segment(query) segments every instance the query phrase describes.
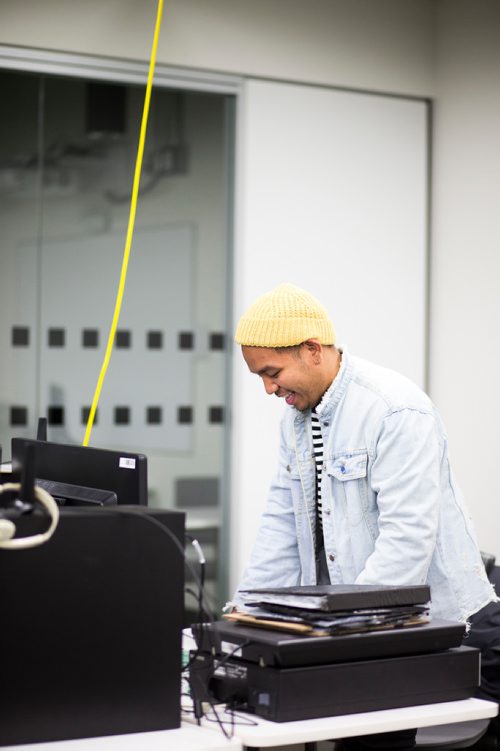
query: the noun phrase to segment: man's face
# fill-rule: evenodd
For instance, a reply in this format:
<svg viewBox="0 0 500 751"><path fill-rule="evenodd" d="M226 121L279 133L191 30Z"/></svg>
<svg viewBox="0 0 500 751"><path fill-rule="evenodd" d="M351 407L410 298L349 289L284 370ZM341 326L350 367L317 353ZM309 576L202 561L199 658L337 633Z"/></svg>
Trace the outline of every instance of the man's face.
<svg viewBox="0 0 500 751"><path fill-rule="evenodd" d="M317 406L328 386L322 366L321 346L314 342L307 342L296 349L286 349L278 351L272 348L242 346L242 354L250 371L260 376L268 394L284 398L287 404L301 411Z"/></svg>

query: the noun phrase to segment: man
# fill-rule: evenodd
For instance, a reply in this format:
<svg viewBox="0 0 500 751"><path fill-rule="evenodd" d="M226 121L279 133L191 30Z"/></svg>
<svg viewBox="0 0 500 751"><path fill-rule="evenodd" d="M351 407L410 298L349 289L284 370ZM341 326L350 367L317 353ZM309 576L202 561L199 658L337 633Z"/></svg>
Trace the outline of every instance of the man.
<svg viewBox="0 0 500 751"><path fill-rule="evenodd" d="M245 607L241 590L253 587L324 583L340 584L409 585L428 583L431 589L431 615L464 622L497 597L487 578L469 516L449 466L447 437L441 420L429 397L402 375L350 355L335 347L335 331L324 307L310 294L290 284L282 284L258 299L240 319L235 336L250 371L260 377L267 393L284 399L288 406L282 419L279 463L251 558L232 604ZM415 731L382 739L375 736L353 741L349 748L381 747L412 748Z"/></svg>

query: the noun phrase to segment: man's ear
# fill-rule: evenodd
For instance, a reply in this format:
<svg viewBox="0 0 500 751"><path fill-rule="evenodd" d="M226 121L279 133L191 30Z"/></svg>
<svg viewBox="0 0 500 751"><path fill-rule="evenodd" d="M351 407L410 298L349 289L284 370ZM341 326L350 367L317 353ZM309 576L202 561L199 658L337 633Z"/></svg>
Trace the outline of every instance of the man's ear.
<svg viewBox="0 0 500 751"><path fill-rule="evenodd" d="M323 349L321 344L318 340L314 339L309 339L304 342L303 345L311 357L314 364L320 364L322 359Z"/></svg>

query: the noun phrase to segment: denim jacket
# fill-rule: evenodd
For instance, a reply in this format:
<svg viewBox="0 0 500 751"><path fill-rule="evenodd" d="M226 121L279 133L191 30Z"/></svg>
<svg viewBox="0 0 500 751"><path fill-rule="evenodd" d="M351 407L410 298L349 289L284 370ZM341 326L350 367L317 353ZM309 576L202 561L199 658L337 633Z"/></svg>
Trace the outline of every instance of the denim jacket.
<svg viewBox="0 0 500 751"><path fill-rule="evenodd" d="M497 597L486 575L471 521L449 465L447 436L438 413L427 395L402 375L344 353L341 368L321 407L320 418L324 447L322 494L324 544L331 584L409 585L427 583L431 590L431 616L462 621ZM315 467L312 446L310 413L288 407L282 420L279 465L273 483L251 558L234 598L234 604L245 603L241 590L251 587L305 585L316 584L315 543L316 528Z"/></svg>

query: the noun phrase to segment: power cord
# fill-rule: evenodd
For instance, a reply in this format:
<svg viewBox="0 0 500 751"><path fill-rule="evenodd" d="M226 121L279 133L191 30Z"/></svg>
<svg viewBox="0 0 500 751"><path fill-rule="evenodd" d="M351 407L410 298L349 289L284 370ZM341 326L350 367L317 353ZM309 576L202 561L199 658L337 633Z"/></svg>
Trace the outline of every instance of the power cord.
<svg viewBox="0 0 500 751"><path fill-rule="evenodd" d="M206 559L200 544L197 539L186 533L186 539L189 540L197 555L200 568L200 583L198 589L198 623L203 621L204 608L203 603L203 595L205 582L206 568ZM206 613L210 617L210 613Z"/></svg>
<svg viewBox="0 0 500 751"><path fill-rule="evenodd" d="M226 703L224 710L230 715L230 732L227 731L225 725L229 724L221 719L215 705L214 697L210 693L210 683L216 672L222 668L236 653L245 647L253 643L253 640L247 639L221 658L220 660L216 653L211 656L212 661L212 665L203 679L204 683L204 698L200 700L193 696L195 711L194 713L199 725L203 716L209 722L216 722L224 735L228 740L234 736L234 728L236 724L234 719L238 717L230 701ZM212 718L203 711L202 707L203 701L209 704L215 718ZM256 724L248 720L246 724ZM202 667L200 672L204 672L206 668Z"/></svg>

